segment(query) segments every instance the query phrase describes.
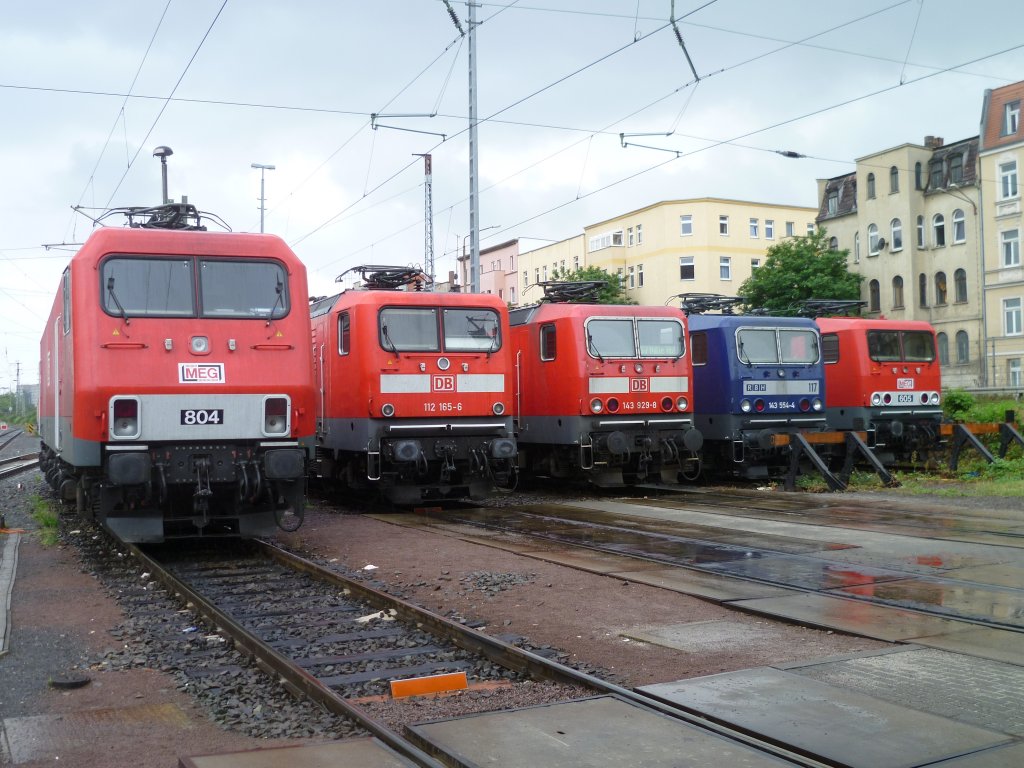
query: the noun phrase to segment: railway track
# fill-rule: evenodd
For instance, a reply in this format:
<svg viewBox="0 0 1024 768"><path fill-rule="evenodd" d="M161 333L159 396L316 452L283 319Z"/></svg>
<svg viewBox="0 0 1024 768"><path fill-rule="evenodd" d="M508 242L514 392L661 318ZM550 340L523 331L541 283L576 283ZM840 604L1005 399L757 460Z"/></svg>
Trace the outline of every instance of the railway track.
<svg viewBox="0 0 1024 768"><path fill-rule="evenodd" d="M305 697L339 717L349 720L419 766L462 765L453 757L434 757L403 734L403 727L423 717L412 704L405 713L394 710L398 700L389 700L384 719L376 715L376 704L388 697L389 680L464 671L474 685L542 685L550 689L543 703L609 695L680 721L680 727L692 727L792 765L821 767L831 764L744 733L606 681L431 612L264 542L254 542L228 554L222 546L204 551L128 548L147 576L217 628L218 632L266 673L283 684L295 695Z"/></svg>

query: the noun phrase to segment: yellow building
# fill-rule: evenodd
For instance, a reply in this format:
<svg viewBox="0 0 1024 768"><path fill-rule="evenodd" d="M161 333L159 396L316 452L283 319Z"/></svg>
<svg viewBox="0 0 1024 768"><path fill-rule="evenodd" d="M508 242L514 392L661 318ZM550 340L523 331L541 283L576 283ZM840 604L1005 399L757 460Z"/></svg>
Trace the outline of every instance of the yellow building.
<svg viewBox="0 0 1024 768"><path fill-rule="evenodd" d="M1021 106L1024 101L1024 82L986 91L983 104L979 153L980 198L984 227L983 235L984 303L984 341L986 356L984 382L987 387L1019 393L1024 390L1022 366L1024 359L1024 323L1022 317L1024 298L1024 270L1021 259L1021 234L1024 230L1019 175L1024 152L1024 132L1021 125Z"/></svg>
<svg viewBox="0 0 1024 768"><path fill-rule="evenodd" d="M713 198L661 202L585 227L582 235L520 255L520 281L523 289L550 278L556 268L570 270L593 266L619 276L629 298L639 304L661 305L680 293L713 293L735 295L740 286L763 261L768 247L784 238L812 233L817 209ZM538 290L521 291L521 303L533 303L541 297Z"/></svg>

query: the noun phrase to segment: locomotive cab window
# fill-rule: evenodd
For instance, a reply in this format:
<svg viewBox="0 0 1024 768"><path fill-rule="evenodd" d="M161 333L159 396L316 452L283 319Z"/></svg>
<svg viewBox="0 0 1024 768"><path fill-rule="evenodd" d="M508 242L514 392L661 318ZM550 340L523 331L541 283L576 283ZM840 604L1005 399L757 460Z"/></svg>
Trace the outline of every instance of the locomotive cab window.
<svg viewBox="0 0 1024 768"><path fill-rule="evenodd" d="M905 360L911 362L932 362L935 358L935 347L932 335L926 331L905 331L901 333Z"/></svg>
<svg viewBox="0 0 1024 768"><path fill-rule="evenodd" d="M539 332L540 348L540 357L542 361L553 361L556 356L556 326L553 324L546 324L541 327Z"/></svg>
<svg viewBox="0 0 1024 768"><path fill-rule="evenodd" d="M201 316L207 317L278 319L288 314L289 306L285 269L281 264L270 261L217 260L200 260L200 284Z"/></svg>
<svg viewBox="0 0 1024 768"><path fill-rule="evenodd" d="M868 331L868 348L870 358L877 362L893 362L901 360L899 341L899 333L895 331Z"/></svg>
<svg viewBox="0 0 1024 768"><path fill-rule="evenodd" d="M62 317L63 331L66 335L71 329L71 283L70 266L63 272L62 283Z"/></svg>
<svg viewBox="0 0 1024 768"><path fill-rule="evenodd" d="M591 355L598 358L612 358L635 357L635 342L633 332L633 321L629 319L591 319L586 323L587 347Z"/></svg>
<svg viewBox="0 0 1024 768"><path fill-rule="evenodd" d="M379 337L381 347L387 351L396 352L440 352L440 345L437 318L438 314L436 308L414 308L393 307L380 310L379 317Z"/></svg>
<svg viewBox="0 0 1024 768"><path fill-rule="evenodd" d="M820 352L816 333L812 329L794 328L741 328L736 331L736 352L740 362L746 365L761 364L777 364L808 365L818 361Z"/></svg>
<svg viewBox="0 0 1024 768"><path fill-rule="evenodd" d="M494 310L478 308L448 308L443 311L444 346L445 352L495 352L501 347L499 314Z"/></svg>
<svg viewBox="0 0 1024 768"><path fill-rule="evenodd" d="M102 306L109 315L127 317L195 317L192 260L184 258L148 258L112 257L103 262L101 269L101 284Z"/></svg>
<svg viewBox="0 0 1024 768"><path fill-rule="evenodd" d="M668 357L677 359L683 356L685 350L682 325L678 321L670 319L637 319L637 333L640 357Z"/></svg>

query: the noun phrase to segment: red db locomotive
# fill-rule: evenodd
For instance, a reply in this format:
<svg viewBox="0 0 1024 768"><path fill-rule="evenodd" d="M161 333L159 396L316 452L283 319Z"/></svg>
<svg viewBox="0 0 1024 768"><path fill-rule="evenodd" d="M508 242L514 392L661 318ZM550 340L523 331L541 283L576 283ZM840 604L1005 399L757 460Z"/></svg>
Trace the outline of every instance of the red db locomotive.
<svg viewBox="0 0 1024 768"><path fill-rule="evenodd" d="M354 488L376 488L392 503L414 504L420 501L468 496L479 499L496 487L512 487L516 478L516 448L511 415L513 367L506 306L496 297L485 294L436 293L417 290L425 276L418 270L400 267L363 266L353 269L362 276L362 286L315 302L311 307L314 359L318 391L316 474Z"/></svg>
<svg viewBox="0 0 1024 768"><path fill-rule="evenodd" d="M313 449L314 401L305 267L278 236L205 231L202 220L210 217L185 203L110 211L127 215L129 228L105 226L95 231L73 257L64 273L41 341L40 404L41 465L49 482L67 500L76 499L80 514L97 519L123 541L157 542L176 537L266 535L279 525L293 530L303 519L306 467Z"/></svg>

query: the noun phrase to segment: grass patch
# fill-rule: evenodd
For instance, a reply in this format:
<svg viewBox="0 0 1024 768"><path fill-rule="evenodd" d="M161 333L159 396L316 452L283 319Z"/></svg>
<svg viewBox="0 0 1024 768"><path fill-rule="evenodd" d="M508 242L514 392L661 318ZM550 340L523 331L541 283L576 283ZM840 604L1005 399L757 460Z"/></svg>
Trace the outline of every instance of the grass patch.
<svg viewBox="0 0 1024 768"><path fill-rule="evenodd" d="M45 546L52 546L59 542L59 515L53 508L49 501L35 494L30 501L32 511L31 515L39 527L38 532L40 542Z"/></svg>

